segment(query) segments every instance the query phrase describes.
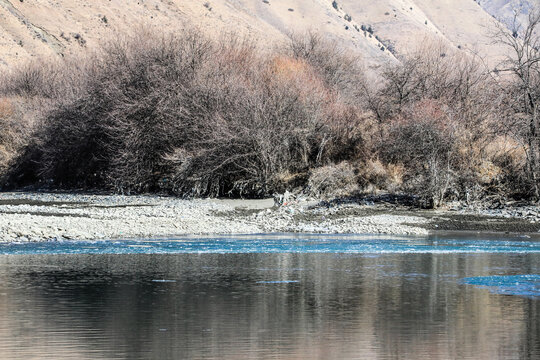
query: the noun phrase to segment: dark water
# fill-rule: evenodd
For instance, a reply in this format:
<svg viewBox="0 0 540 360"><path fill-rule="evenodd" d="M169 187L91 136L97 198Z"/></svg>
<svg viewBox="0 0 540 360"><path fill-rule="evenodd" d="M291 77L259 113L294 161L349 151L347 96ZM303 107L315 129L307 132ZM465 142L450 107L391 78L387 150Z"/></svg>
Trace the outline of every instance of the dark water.
<svg viewBox="0 0 540 360"><path fill-rule="evenodd" d="M398 238L343 236L279 237L195 238L188 241L150 241L63 243L0 245L0 359L417 359L540 359L540 242L528 239Z"/></svg>

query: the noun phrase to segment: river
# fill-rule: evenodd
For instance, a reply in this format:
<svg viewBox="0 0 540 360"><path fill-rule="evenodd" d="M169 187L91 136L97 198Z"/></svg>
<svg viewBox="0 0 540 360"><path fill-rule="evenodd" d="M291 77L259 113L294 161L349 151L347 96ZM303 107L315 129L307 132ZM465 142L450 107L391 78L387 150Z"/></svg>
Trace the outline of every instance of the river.
<svg viewBox="0 0 540 360"><path fill-rule="evenodd" d="M417 237L305 235L275 235L195 237L172 240L23 243L19 244L0 244L0 353L2 359L398 359L540 359L540 242L534 239L487 236L445 236Z"/></svg>

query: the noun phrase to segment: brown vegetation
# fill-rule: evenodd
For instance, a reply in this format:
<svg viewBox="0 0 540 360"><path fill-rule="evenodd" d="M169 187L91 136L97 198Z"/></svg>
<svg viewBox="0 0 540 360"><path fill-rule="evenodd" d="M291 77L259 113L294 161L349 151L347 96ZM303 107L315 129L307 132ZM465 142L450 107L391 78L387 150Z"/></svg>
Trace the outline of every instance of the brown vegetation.
<svg viewBox="0 0 540 360"><path fill-rule="evenodd" d="M539 117L540 105L540 37L538 33L540 26L540 8L530 12L527 27L521 28L516 14L514 20L512 31L507 31L501 24L495 35L496 40L506 46L509 51L507 57L496 69L496 74L502 74L498 80L504 90L510 93L509 106L511 110L507 126L514 138L522 144L527 163L525 175L529 187L533 192L533 197L540 200L540 121Z"/></svg>
<svg viewBox="0 0 540 360"><path fill-rule="evenodd" d="M307 173L312 168L341 158L344 143L353 156L362 143L360 134L354 130L358 112L340 99L339 80L341 58L330 51L322 69L311 64L311 51L296 55L293 51L265 56L250 44L230 38L220 42L212 41L193 33L176 36L162 36L146 33L109 44L99 53L86 60L87 64L65 69L76 73L69 75L53 76L57 70L32 72L25 67L11 74L6 82L5 93L48 98L49 104L33 134L34 141L26 148L20 163L15 163L7 181L13 184L21 183L19 179L42 180L60 187L105 187L124 192L168 191L184 195L233 195L264 196L283 186L279 182L283 174ZM54 92L41 91L42 74L48 75ZM339 127L340 117L347 118L347 127Z"/></svg>
<svg viewBox="0 0 540 360"><path fill-rule="evenodd" d="M379 84L368 84L364 78L361 62L315 34L292 36L288 45L271 53L259 50L254 44L230 37L217 41L204 38L194 32L177 35L159 35L144 32L105 45L100 51L84 58L66 59L57 63L24 65L3 75L0 84L0 151L12 154L3 157L4 187L38 184L61 188L99 188L122 192L166 192L184 196L265 196L295 188L306 189L316 196L342 196L364 191L404 192L418 197L420 206L435 207L450 199L473 200L488 195L512 197L534 197L537 190L536 163L532 164L531 132L517 121L505 121L536 113L536 108L516 111L515 91L501 91L502 80L494 78L475 59L439 45L430 45L396 64L386 64L381 71ZM21 118L11 103L12 97L21 103L40 103L41 113Z"/></svg>

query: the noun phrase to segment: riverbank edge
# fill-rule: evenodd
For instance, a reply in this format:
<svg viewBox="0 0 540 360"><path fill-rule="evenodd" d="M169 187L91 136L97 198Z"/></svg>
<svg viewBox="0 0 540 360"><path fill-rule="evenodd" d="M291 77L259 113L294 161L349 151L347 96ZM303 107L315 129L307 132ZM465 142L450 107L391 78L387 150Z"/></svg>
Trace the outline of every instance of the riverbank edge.
<svg viewBox="0 0 540 360"><path fill-rule="evenodd" d="M435 210L425 210L387 202L376 203L360 200L334 201L330 202L313 199L296 200L279 204L274 199L254 200L212 199L197 199L187 200L171 197L151 195L135 195L131 196L81 193L47 192L0 192L0 243L57 240L102 240L178 238L193 235L217 235L279 233L358 234L378 234L424 236L454 233L464 235L515 234L524 237L540 237L540 209L534 205L490 209L456 206Z"/></svg>

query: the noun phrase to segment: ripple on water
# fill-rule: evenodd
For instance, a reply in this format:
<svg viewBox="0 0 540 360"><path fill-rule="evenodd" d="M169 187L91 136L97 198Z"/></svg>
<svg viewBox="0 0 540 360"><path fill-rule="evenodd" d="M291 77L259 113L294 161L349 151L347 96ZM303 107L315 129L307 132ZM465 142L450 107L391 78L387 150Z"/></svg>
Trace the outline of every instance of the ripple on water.
<svg viewBox="0 0 540 360"><path fill-rule="evenodd" d="M540 275L532 274L528 274L526 275L501 275L493 276L469 277L462 279L462 283L479 287L486 288L490 291L497 294L522 296L536 298L540 298Z"/></svg>
<svg viewBox="0 0 540 360"><path fill-rule="evenodd" d="M192 237L176 239L105 241L56 241L37 243L0 243L0 254L6 255L11 254L167 254L192 253L332 253L338 256L350 256L356 254L365 254L365 256L377 256L383 254L405 254L416 253L443 254L464 253L473 255L486 253L525 254L540 253L540 241L531 239L492 239L480 240L472 238L443 238L354 235L342 236L338 235L288 234L260 234L256 235L236 235L216 237Z"/></svg>

